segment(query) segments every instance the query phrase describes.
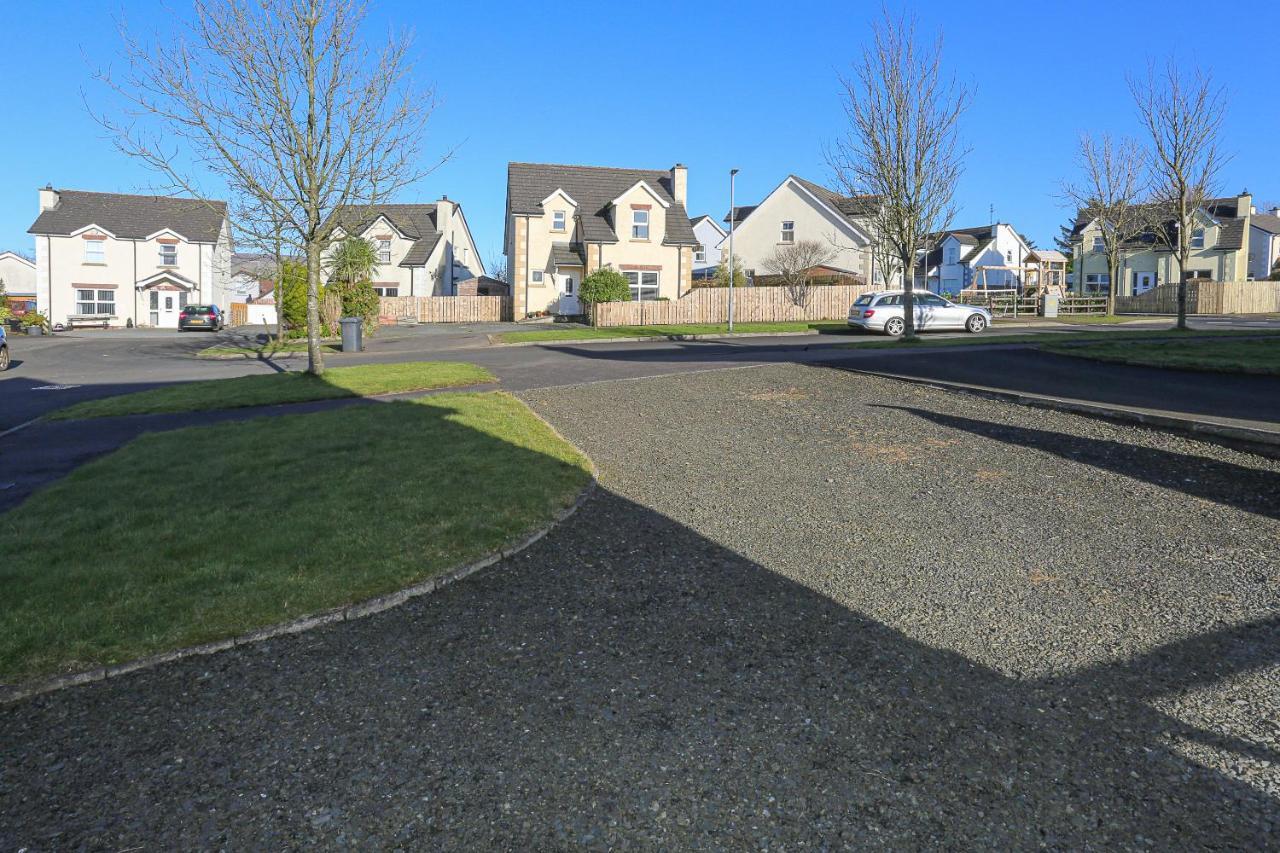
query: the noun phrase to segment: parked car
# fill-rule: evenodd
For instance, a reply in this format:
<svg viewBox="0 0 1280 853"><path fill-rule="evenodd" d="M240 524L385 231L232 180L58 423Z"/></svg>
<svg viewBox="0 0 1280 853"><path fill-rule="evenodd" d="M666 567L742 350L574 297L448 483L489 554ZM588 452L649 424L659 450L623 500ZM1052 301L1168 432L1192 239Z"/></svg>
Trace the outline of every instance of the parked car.
<svg viewBox="0 0 1280 853"><path fill-rule="evenodd" d="M913 291L915 329L922 331L945 330L963 330L973 333L983 332L992 322L992 315L986 308L955 303L929 291ZM905 291L896 290L869 293L859 296L850 308L848 315L848 324L851 328L880 332L895 337L904 333L905 323L902 303Z"/></svg>
<svg viewBox="0 0 1280 853"><path fill-rule="evenodd" d="M10 363L10 356L7 339L7 335L3 326L4 325L0 325L0 372L7 370Z"/></svg>
<svg viewBox="0 0 1280 853"><path fill-rule="evenodd" d="M181 310L178 321L178 327L182 332L191 329L206 329L212 331L220 331L225 325L225 316L219 307L215 305L188 305Z"/></svg>

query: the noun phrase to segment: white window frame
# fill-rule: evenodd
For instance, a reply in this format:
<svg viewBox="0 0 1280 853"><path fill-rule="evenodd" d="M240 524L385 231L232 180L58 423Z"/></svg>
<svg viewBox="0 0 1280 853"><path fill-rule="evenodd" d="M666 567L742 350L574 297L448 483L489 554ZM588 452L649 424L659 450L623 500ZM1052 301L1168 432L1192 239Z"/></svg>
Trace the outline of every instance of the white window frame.
<svg viewBox="0 0 1280 853"><path fill-rule="evenodd" d="M159 246L160 266L177 266L177 245L170 243L161 243Z"/></svg>
<svg viewBox="0 0 1280 853"><path fill-rule="evenodd" d="M795 225L794 221L788 220L783 220L781 224L780 243L785 244L794 244L795 240Z"/></svg>
<svg viewBox="0 0 1280 853"><path fill-rule="evenodd" d="M380 265L391 263L391 239L381 239L377 241L376 249L378 254L378 261Z"/></svg>
<svg viewBox="0 0 1280 853"><path fill-rule="evenodd" d="M632 219L631 240L648 240L650 235L651 211L647 209L632 209Z"/></svg>
<svg viewBox="0 0 1280 853"><path fill-rule="evenodd" d="M531 270L531 283L536 284L542 284L544 279L544 274L542 270Z"/></svg>
<svg viewBox="0 0 1280 853"><path fill-rule="evenodd" d="M1191 233L1189 243L1189 247L1193 249L1203 249L1205 245L1205 229L1202 227L1191 228Z"/></svg>
<svg viewBox="0 0 1280 853"><path fill-rule="evenodd" d="M1105 241L1103 235L1094 235L1092 250L1094 252L1100 253L1105 251Z"/></svg>
<svg viewBox="0 0 1280 853"><path fill-rule="evenodd" d="M700 244L696 250L695 248L694 257L694 263L706 263L706 247Z"/></svg>
<svg viewBox="0 0 1280 853"><path fill-rule="evenodd" d="M632 301L653 301L659 299L660 289L660 273L655 271L623 271L623 275L627 278L632 294Z"/></svg>
<svg viewBox="0 0 1280 853"><path fill-rule="evenodd" d="M566 229L566 223L567 219L565 210L554 210L552 216L552 230L558 232L564 232Z"/></svg>
<svg viewBox="0 0 1280 853"><path fill-rule="evenodd" d="M115 315L115 289L76 288L76 313L87 315Z"/></svg>
<svg viewBox="0 0 1280 853"><path fill-rule="evenodd" d="M372 286L375 293L380 297L397 297L399 288L398 285L381 285L375 284Z"/></svg>
<svg viewBox="0 0 1280 853"><path fill-rule="evenodd" d="M86 239L84 242L84 262L89 263L102 264L106 262L105 257L105 239Z"/></svg>

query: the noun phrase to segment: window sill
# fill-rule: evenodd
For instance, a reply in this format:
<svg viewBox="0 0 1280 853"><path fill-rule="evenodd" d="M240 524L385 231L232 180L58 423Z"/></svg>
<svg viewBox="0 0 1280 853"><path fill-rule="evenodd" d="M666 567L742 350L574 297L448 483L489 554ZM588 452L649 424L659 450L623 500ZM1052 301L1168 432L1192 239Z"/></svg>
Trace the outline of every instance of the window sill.
<svg viewBox="0 0 1280 853"><path fill-rule="evenodd" d="M82 266L106 267L108 264L105 262L92 262L86 261L82 262Z"/></svg>
<svg viewBox="0 0 1280 853"><path fill-rule="evenodd" d="M181 266L175 263L176 264L161 264L157 265L157 269L172 270L177 269Z"/></svg>
<svg viewBox="0 0 1280 853"><path fill-rule="evenodd" d="M643 238L631 238L629 242L636 243L649 243L653 240Z"/></svg>

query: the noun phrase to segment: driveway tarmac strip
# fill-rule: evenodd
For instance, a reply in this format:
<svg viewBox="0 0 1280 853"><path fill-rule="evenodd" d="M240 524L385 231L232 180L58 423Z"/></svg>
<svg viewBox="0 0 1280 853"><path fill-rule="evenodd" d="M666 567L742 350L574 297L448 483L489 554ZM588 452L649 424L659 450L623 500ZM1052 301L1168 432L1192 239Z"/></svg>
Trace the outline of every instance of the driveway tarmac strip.
<svg viewBox="0 0 1280 853"><path fill-rule="evenodd" d="M598 462L602 487L575 517L527 550L433 596L381 614L32 699L0 710L0 845L11 848L404 846L455 849L817 847L1275 847L1280 826L1280 620L1276 612L1280 537L1280 463L1171 435L818 367L774 366L539 390L521 396Z"/></svg>

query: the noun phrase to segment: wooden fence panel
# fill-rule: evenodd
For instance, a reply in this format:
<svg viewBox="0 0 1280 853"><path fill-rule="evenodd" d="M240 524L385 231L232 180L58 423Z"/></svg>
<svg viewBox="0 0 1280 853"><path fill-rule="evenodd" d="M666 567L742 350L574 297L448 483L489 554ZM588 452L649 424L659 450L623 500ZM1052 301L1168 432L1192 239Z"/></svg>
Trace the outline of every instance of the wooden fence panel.
<svg viewBox="0 0 1280 853"><path fill-rule="evenodd" d="M505 296L455 296L407 297L381 297L380 302L380 320L385 323L464 323L497 322L510 319L511 313L510 299Z"/></svg>
<svg viewBox="0 0 1280 853"><path fill-rule="evenodd" d="M248 324L248 307L247 303L233 303L230 303L229 319L231 326L242 326Z"/></svg>
<svg viewBox="0 0 1280 853"><path fill-rule="evenodd" d="M810 289L808 301L804 306L796 305L784 287L737 288L734 292L734 322L784 322L846 319L850 305L862 293L875 290L873 286L848 285L844 286L817 286ZM697 288L676 300L603 303L594 307L594 320L598 326L715 324L728 322L728 288Z"/></svg>
<svg viewBox="0 0 1280 853"><path fill-rule="evenodd" d="M1222 282L1198 281L1187 283L1187 313L1192 314L1247 314L1280 312L1280 282L1266 281ZM1118 296L1116 302L1118 312L1135 313L1177 314L1177 283L1166 283L1137 296Z"/></svg>

